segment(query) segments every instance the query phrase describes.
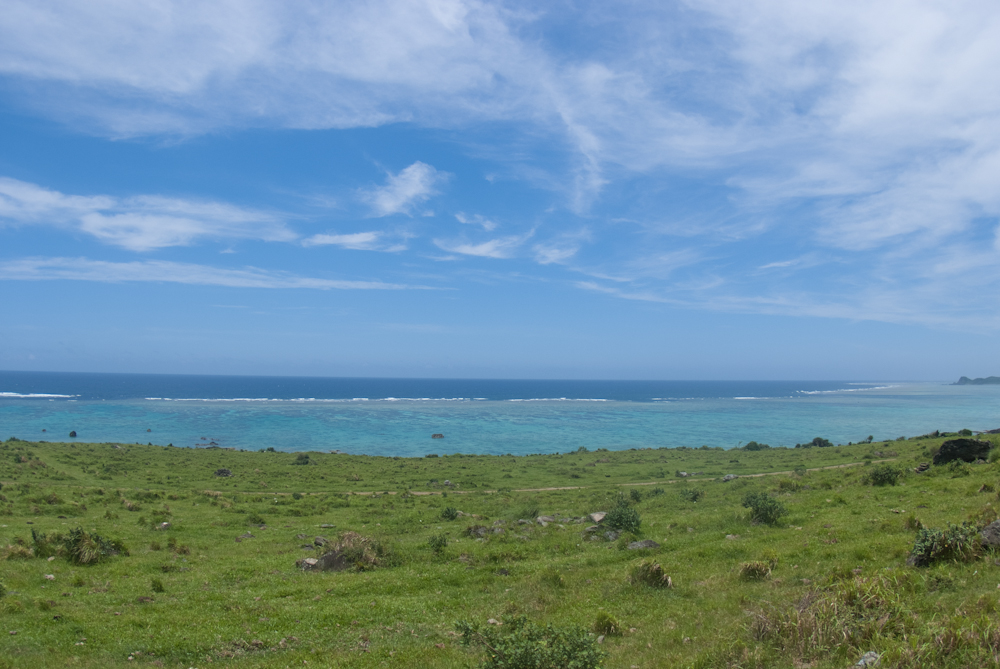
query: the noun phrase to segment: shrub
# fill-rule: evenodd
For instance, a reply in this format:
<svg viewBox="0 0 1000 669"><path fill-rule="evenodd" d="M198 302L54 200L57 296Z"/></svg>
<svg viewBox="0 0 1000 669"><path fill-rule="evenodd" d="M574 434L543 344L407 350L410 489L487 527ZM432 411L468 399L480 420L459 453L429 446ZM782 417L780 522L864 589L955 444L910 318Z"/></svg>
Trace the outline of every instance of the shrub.
<svg viewBox="0 0 1000 669"><path fill-rule="evenodd" d="M485 647L489 652L480 665L480 669L598 669L605 655L590 635L581 627L557 628L550 624L543 627L531 622L524 616L520 616L501 626L471 624L462 620L455 624L463 646Z"/></svg>
<svg viewBox="0 0 1000 669"><path fill-rule="evenodd" d="M742 503L743 507L750 509L750 518L753 522L771 525L775 525L781 517L787 514L787 511L781 503L763 492L756 491L748 493L744 496Z"/></svg>
<svg viewBox="0 0 1000 669"><path fill-rule="evenodd" d="M540 577L541 582L552 587L561 588L565 587L566 583L562 574L557 570L551 567L549 567L543 571Z"/></svg>
<svg viewBox="0 0 1000 669"><path fill-rule="evenodd" d="M661 487L655 487L650 490L649 494L653 497L665 494L665 490ZM663 478L662 476L659 478Z"/></svg>
<svg viewBox="0 0 1000 669"><path fill-rule="evenodd" d="M34 557L41 558L46 558L57 555L62 551L63 537L57 534L50 537L44 533L40 533L32 528L32 552Z"/></svg>
<svg viewBox="0 0 1000 669"><path fill-rule="evenodd" d="M623 632L623 624L612 615L604 611L600 611L597 615L594 623L592 627L593 632L599 635L610 636L621 636Z"/></svg>
<svg viewBox="0 0 1000 669"><path fill-rule="evenodd" d="M811 446L816 447L831 447L834 445L829 440L821 437L815 437L810 443Z"/></svg>
<svg viewBox="0 0 1000 669"><path fill-rule="evenodd" d="M68 559L74 564L85 565L95 564L110 556L129 554L128 550L120 540L109 540L96 534L89 533L79 528L70 530L63 542Z"/></svg>
<svg viewBox="0 0 1000 669"><path fill-rule="evenodd" d="M744 446L743 445L743 450L750 451L758 451L771 448L768 444L762 444L755 441L751 441Z"/></svg>
<svg viewBox="0 0 1000 669"><path fill-rule="evenodd" d="M678 494L682 501L696 502L703 498L705 494L705 491L700 489L693 488L691 489L681 489Z"/></svg>
<svg viewBox="0 0 1000 669"><path fill-rule="evenodd" d="M603 524L609 528L637 534L641 525L641 517L637 510L630 506L624 503L620 503L610 510L603 520Z"/></svg>
<svg viewBox="0 0 1000 669"><path fill-rule="evenodd" d="M962 562L971 561L978 557L981 551L981 546L978 528L971 524L965 523L958 525L949 523L945 530L925 528L919 530L907 564L918 567L928 566L938 561L951 560Z"/></svg>
<svg viewBox="0 0 1000 669"><path fill-rule="evenodd" d="M631 499L633 503L638 503L642 501L643 497L642 491L636 488L631 489L629 494Z"/></svg>
<svg viewBox="0 0 1000 669"><path fill-rule="evenodd" d="M263 516L256 512L250 512L247 516L247 523L251 525L264 525L266 521Z"/></svg>
<svg viewBox="0 0 1000 669"><path fill-rule="evenodd" d="M445 520L452 521L457 519L459 515L459 511L455 508L450 506L444 508L441 513L441 517Z"/></svg>
<svg viewBox="0 0 1000 669"><path fill-rule="evenodd" d="M673 587L672 579L666 574L660 564L650 561L644 561L631 568L628 580L631 585L642 585L659 588L668 588Z"/></svg>
<svg viewBox="0 0 1000 669"><path fill-rule="evenodd" d="M5 586L1 581L0 584L0 598L3 598L6 594L7 590Z"/></svg>
<svg viewBox="0 0 1000 669"><path fill-rule="evenodd" d="M292 495L293 500L297 501L302 499L303 498L302 494L298 492L294 492Z"/></svg>
<svg viewBox="0 0 1000 669"><path fill-rule="evenodd" d="M771 574L771 566L768 562L762 561L749 561L741 564L739 568L739 575L742 580L751 581L760 581L768 578Z"/></svg>
<svg viewBox="0 0 1000 669"><path fill-rule="evenodd" d="M292 464L295 465L309 465L313 463L311 463L309 454L305 453L299 453L296 457Z"/></svg>
<svg viewBox="0 0 1000 669"><path fill-rule="evenodd" d="M863 475L862 482L868 485L878 486L895 485L903 472L899 467L889 464L880 464L872 467Z"/></svg>
<svg viewBox="0 0 1000 669"><path fill-rule="evenodd" d="M151 580L151 588L153 592L157 593L161 593L165 592L165 588L162 581L156 577Z"/></svg>
<svg viewBox="0 0 1000 669"><path fill-rule="evenodd" d="M428 545L435 553L440 555L447 546L448 542L446 534L432 535L428 540Z"/></svg>
<svg viewBox="0 0 1000 669"><path fill-rule="evenodd" d="M778 490L781 492L797 492L801 490L803 486L800 482L791 478L783 478L778 481Z"/></svg>

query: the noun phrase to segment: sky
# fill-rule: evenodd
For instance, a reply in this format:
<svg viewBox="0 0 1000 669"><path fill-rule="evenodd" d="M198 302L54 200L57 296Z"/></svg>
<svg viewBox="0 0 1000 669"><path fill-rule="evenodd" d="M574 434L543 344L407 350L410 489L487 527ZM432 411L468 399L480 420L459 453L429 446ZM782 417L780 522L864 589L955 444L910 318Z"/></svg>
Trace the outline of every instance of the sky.
<svg viewBox="0 0 1000 669"><path fill-rule="evenodd" d="M313 1L1 0L0 34L0 370L478 378L951 380L1000 373L1000 85L1000 4L990 1L717 0L641 2Z"/></svg>

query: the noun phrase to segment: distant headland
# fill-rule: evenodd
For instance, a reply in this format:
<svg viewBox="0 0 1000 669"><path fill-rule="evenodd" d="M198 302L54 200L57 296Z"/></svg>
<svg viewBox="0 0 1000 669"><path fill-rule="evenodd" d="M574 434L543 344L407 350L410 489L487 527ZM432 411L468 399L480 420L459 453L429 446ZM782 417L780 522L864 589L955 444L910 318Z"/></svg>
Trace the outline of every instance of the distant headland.
<svg viewBox="0 0 1000 669"><path fill-rule="evenodd" d="M965 376L962 376L957 383L951 385L1000 385L1000 377L994 376L983 378L979 378L971 379Z"/></svg>

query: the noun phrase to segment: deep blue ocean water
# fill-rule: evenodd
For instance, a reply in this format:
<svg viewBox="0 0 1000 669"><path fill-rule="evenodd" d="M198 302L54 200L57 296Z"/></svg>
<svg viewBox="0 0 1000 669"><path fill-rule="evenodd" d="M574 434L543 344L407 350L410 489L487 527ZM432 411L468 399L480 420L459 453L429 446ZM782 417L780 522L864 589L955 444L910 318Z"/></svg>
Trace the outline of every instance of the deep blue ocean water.
<svg viewBox="0 0 1000 669"><path fill-rule="evenodd" d="M717 446L731 448L751 440L788 447L820 435L836 443L858 442L869 435L882 439L964 428L979 430L1000 428L1000 386L954 386L941 383L822 381L596 381L319 378L0 372L0 438L61 441L73 430L80 441L146 443L201 447L211 444L253 450L271 447L281 451L336 450L359 454L416 456L432 453L543 453L602 448ZM444 439L430 439L433 433L444 433Z"/></svg>

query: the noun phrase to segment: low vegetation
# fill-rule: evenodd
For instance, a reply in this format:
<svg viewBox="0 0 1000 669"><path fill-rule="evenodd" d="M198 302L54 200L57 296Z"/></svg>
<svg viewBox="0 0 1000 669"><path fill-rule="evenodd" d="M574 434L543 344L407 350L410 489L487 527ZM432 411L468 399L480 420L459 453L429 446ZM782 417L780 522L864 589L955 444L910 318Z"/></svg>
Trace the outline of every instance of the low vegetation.
<svg viewBox="0 0 1000 669"><path fill-rule="evenodd" d="M10 440L0 443L0 667L286 667L290 666L555 668L784 667L840 668L877 655L881 667L990 667L1000 661L1000 570L981 530L999 517L1000 461L922 466L950 435L935 433L917 438L832 447L815 439L796 449L756 445L735 450L658 448L512 457L451 454L409 459L310 453L252 452L114 444L64 444Z"/></svg>

